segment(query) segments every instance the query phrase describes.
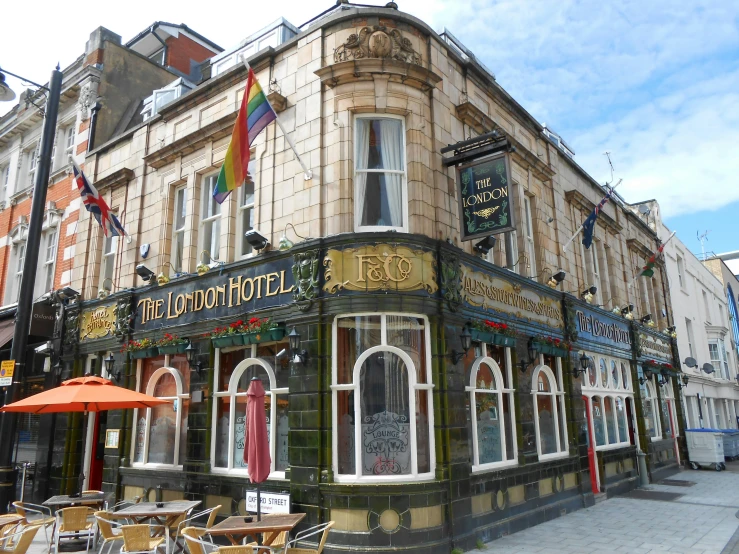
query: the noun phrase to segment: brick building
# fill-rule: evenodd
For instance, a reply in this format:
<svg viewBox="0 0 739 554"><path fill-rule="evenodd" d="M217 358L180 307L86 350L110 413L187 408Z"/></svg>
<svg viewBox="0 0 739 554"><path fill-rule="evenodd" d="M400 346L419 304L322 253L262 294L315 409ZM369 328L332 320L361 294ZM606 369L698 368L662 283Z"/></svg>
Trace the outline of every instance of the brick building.
<svg viewBox="0 0 739 554"><path fill-rule="evenodd" d="M646 451L649 476L656 480L676 469L682 442L673 339L658 330L673 324L663 265L658 262L653 278L634 278L660 244L656 232L617 194L598 219L592 247L564 246L606 190L583 170L561 138L538 122L499 85L492 74L451 32L437 33L393 4L373 9L342 2L299 28L281 20L214 58L202 68L203 80L192 89L178 79L153 94L145 121L94 145L85 158L87 173L112 207L124 210L133 242L106 243L96 222L80 214L71 283L83 299L67 316L61 358L65 377L99 367L103 357L114 355L113 376L123 385L173 400L172 406L130 413L111 412L97 432L110 431L120 439L106 451L101 486L121 497L193 498L226 514L246 511L248 485L243 459L244 394L250 377L261 378L267 390L273 470L263 490L289 493L292 511L307 512L306 524L335 520L326 551L449 550L451 546L466 547L594 503L594 495L629 491L637 482L637 448ZM211 197L245 87L246 71L238 55L244 54L312 175L306 176L280 129L271 123L253 144L250 179L219 205ZM497 240L467 241L469 214L459 213L466 170L481 161L492 164L510 203L500 209L514 225ZM198 352L192 361L176 349L120 351L123 340L161 339L165 332L188 338ZM210 339L212 329L252 317L268 317L279 326L257 336ZM71 490L83 456L78 444L64 443L70 465L61 490ZM486 319L515 329L515 335L490 332ZM300 349L290 349L286 332L299 333Z"/></svg>

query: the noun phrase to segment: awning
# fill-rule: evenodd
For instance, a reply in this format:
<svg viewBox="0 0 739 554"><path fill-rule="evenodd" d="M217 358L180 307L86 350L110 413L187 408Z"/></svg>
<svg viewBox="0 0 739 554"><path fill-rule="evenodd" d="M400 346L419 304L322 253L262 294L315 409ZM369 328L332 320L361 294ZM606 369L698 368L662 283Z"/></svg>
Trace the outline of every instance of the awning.
<svg viewBox="0 0 739 554"><path fill-rule="evenodd" d="M14 326L15 322L14 319L4 321L0 322L0 349L13 339L14 333Z"/></svg>

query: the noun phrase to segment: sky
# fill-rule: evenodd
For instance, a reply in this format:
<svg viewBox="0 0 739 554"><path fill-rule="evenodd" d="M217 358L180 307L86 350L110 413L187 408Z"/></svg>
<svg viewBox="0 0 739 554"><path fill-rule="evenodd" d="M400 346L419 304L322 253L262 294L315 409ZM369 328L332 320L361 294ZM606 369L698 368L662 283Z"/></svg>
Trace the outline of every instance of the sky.
<svg viewBox="0 0 739 554"><path fill-rule="evenodd" d="M495 74L498 83L537 119L561 135L576 153L575 160L601 183L610 180L610 169L603 153L609 151L617 179L624 179L618 191L629 203L657 198L665 221L693 253L702 251L695 234L709 231L705 250L716 253L739 250L737 215L739 208L739 2L732 0L397 0L400 9L420 18L438 32L446 26ZM334 4L333 0L282 0L278 2L215 2L205 9L203 3L190 0L126 0L124 10L119 3L100 3L82 12L63 3L41 0L35 3L33 25L5 25L0 36L0 66L38 82L46 82L57 61L65 68L83 52L88 34L101 25L121 35L125 42L157 20L184 23L226 49L281 16L298 26ZM21 2L9 2L0 9L0 20L28 21L27 7ZM7 83L19 93L23 87L10 76ZM12 107L12 103L0 104L0 114Z"/></svg>

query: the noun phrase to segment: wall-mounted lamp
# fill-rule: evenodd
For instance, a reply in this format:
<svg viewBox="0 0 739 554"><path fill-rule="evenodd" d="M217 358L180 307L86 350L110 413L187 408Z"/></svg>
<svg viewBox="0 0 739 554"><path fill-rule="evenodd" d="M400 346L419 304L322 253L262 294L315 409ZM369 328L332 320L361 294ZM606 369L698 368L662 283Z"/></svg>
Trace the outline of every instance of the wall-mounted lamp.
<svg viewBox="0 0 739 554"><path fill-rule="evenodd" d="M658 376L658 382L659 386L663 386L667 384L669 381L669 377L666 371L662 370Z"/></svg>
<svg viewBox="0 0 739 554"><path fill-rule="evenodd" d="M646 314L645 316L641 317L639 321L643 324L647 324L652 318L651 314Z"/></svg>
<svg viewBox="0 0 739 554"><path fill-rule="evenodd" d="M245 237L248 244L252 246L255 250L259 251L265 249L269 244L268 239L259 233L259 231L255 229L251 229L245 233Z"/></svg>
<svg viewBox="0 0 739 554"><path fill-rule="evenodd" d="M547 285L552 288L556 288L560 284L563 282L566 277L566 272L560 269L560 270L552 275L548 281Z"/></svg>
<svg viewBox="0 0 739 554"><path fill-rule="evenodd" d="M307 240L307 238L302 236L298 234L294 227L292 223L287 223L284 229L281 237L278 244L278 250L282 251L286 251L292 248L294 245L293 241L287 238L286 233L288 227L292 228L294 234L299 238L303 240Z"/></svg>
<svg viewBox="0 0 739 554"><path fill-rule="evenodd" d="M579 359L579 363L580 367L574 366L572 372L573 372L573 376L576 380L581 372L583 375L587 372L590 359L583 351Z"/></svg>
<svg viewBox="0 0 739 554"><path fill-rule="evenodd" d="M141 277L144 282L150 283L153 278L157 277L155 273L143 264L137 265L135 270L137 274Z"/></svg>
<svg viewBox="0 0 739 554"><path fill-rule="evenodd" d="M198 358L199 353L197 348L191 340L188 345L185 349L186 358L190 369L195 371L201 379L203 370L202 363Z"/></svg>
<svg viewBox="0 0 739 554"><path fill-rule="evenodd" d="M478 253L482 256L486 255L491 249L493 249L497 241L497 239L493 236L489 236L484 238L473 246L473 250Z"/></svg>
<svg viewBox="0 0 739 554"><path fill-rule="evenodd" d="M643 385L645 382L650 381L653 375L653 371L648 367L643 367L642 371L643 373L643 377L640 377L639 380L640 385Z"/></svg>
<svg viewBox="0 0 739 554"><path fill-rule="evenodd" d="M689 376L685 374L683 374L681 378L682 383L679 382L677 383L680 389L687 387L689 380Z"/></svg>
<svg viewBox="0 0 739 554"><path fill-rule="evenodd" d="M74 299L80 296L80 293L76 290L68 286L66 286L56 290L56 297L63 301L69 301Z"/></svg>
<svg viewBox="0 0 739 554"><path fill-rule="evenodd" d="M307 365L309 359L309 355L308 351L304 349L300 351L301 337L294 326L291 331L288 335L289 346L292 356L293 361L296 357L304 366Z"/></svg>
<svg viewBox="0 0 739 554"><path fill-rule="evenodd" d="M588 288L581 292L581 296L584 301L590 303L593 299L598 290L596 286L592 286Z"/></svg>
<svg viewBox="0 0 739 554"><path fill-rule="evenodd" d="M460 335L460 340L462 347L463 351L459 352L453 349L449 355L455 365L464 357L471 347L472 342L472 338L469 332L467 325L465 325L461 334Z"/></svg>
<svg viewBox="0 0 739 554"><path fill-rule="evenodd" d="M522 359L518 361L519 368L522 373L526 371L530 365L536 363L538 356L538 352L534 345L533 339L529 339L527 346L528 359L526 360Z"/></svg>
<svg viewBox="0 0 739 554"><path fill-rule="evenodd" d="M115 370L115 360L111 351L108 356L109 357L104 358L103 361L106 371L106 373L118 383L120 382L121 378L121 370Z"/></svg>

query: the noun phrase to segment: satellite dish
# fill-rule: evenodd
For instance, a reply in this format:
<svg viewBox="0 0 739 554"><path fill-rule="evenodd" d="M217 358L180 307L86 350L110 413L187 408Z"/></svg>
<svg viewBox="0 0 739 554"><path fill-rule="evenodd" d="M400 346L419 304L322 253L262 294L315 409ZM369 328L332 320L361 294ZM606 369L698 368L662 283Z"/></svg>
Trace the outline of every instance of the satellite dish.
<svg viewBox="0 0 739 554"><path fill-rule="evenodd" d="M713 366L709 363L705 363L702 368L702 369L706 374L710 374L714 372L715 371Z"/></svg>
<svg viewBox="0 0 739 554"><path fill-rule="evenodd" d="M697 362L694 358L690 357L687 357L684 361L684 363L687 367L691 368L695 368L698 366Z"/></svg>
<svg viewBox="0 0 739 554"><path fill-rule="evenodd" d="M641 214L647 216L645 215L649 215L651 212L650 208L646 205L645 204L641 204L638 209Z"/></svg>

